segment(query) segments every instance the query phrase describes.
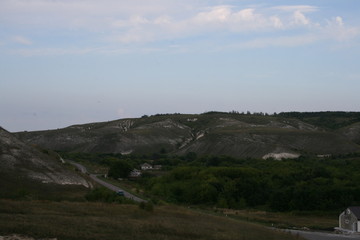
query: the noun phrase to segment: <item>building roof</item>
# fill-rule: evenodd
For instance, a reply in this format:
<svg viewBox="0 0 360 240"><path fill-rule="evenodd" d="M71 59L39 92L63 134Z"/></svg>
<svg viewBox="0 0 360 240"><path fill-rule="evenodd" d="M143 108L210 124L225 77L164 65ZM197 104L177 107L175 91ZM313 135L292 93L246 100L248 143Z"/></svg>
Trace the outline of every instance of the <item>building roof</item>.
<svg viewBox="0 0 360 240"><path fill-rule="evenodd" d="M360 219L360 206L351 206L353 207L349 207L350 211L356 216L359 221Z"/></svg>

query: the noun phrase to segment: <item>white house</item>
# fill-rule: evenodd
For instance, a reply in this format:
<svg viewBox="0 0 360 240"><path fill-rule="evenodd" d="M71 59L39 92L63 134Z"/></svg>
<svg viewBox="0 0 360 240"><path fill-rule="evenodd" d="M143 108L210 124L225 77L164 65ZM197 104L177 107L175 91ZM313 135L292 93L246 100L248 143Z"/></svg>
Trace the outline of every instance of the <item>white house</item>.
<svg viewBox="0 0 360 240"><path fill-rule="evenodd" d="M129 177L137 178L135 177L140 177L141 175L141 171L137 169L134 169L130 172Z"/></svg>
<svg viewBox="0 0 360 240"><path fill-rule="evenodd" d="M153 169L152 165L148 164L149 163L145 163L141 165L141 170L149 170Z"/></svg>
<svg viewBox="0 0 360 240"><path fill-rule="evenodd" d="M360 232L360 207L358 206L354 206L348 208L339 215L339 229L342 230L354 232Z"/></svg>

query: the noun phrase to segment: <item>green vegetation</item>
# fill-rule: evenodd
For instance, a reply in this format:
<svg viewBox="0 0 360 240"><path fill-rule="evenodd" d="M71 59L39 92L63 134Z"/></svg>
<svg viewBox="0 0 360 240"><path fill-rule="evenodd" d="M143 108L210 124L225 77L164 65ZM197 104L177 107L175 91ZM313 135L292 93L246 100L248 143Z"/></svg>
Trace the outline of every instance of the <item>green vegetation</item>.
<svg viewBox="0 0 360 240"><path fill-rule="evenodd" d="M293 228L298 229L309 229L329 231L333 231L334 227L338 225L338 219L339 213L338 211L326 212L308 212L304 211L298 212L288 212L284 213L280 212L274 212L264 211L252 209L241 210L225 209L216 209L216 212L221 213L230 217L237 219L246 220L252 222L260 223L265 225L283 229L289 229Z"/></svg>
<svg viewBox="0 0 360 240"><path fill-rule="evenodd" d="M89 190L82 186L72 185L47 184L43 184L40 182L21 175L23 173L10 172L6 172L0 171L0 199L4 198L11 199L36 200L47 200L58 201L62 200L77 201L84 201L84 196L87 192Z"/></svg>
<svg viewBox="0 0 360 240"><path fill-rule="evenodd" d="M357 184L360 180L360 156L357 154L327 158L316 158L310 146L307 153L301 145L309 138L313 135L321 149L327 149L320 144L335 133L334 129L342 128L360 120L357 113L327 113L318 115L314 113L283 113L269 116L263 113L209 112L199 115L156 115L135 120L130 133L126 131L125 136L140 134L149 138L144 143L143 150L130 155L99 153L58 152L65 159L70 159L83 163L92 173L105 174L112 178L106 180L125 186L123 189L132 191L151 200L137 205L122 196L104 188L87 189L74 186L58 186L31 182L12 173L4 172L0 177L0 234L18 233L38 237L56 237L60 240L65 239L191 239L265 239L283 240L296 238L289 235L267 229L255 224L249 224L248 221L278 227L306 227L318 229L330 229L335 226L338 213L348 205L360 205L360 188ZM211 144L223 140L219 145L230 154L227 145L242 143L227 141L235 134L261 137L261 141L268 139L275 141L291 142L293 151L302 152L302 157L298 159L280 161L220 156L207 156L195 148L182 152L181 156L175 155L174 146L159 142L152 145L147 143L163 137L194 136L204 133L205 128L207 132L199 141L208 142L207 149L210 150ZM99 138L104 146L116 141L119 135L112 133L109 126L118 127L119 121L108 123L80 125L84 130L84 136L91 138L103 130L108 132ZM144 161L154 165L162 165L162 171L145 171L141 178L117 181L118 178L126 178L133 168L139 168ZM167 126L160 135L161 124L182 124L180 128L170 133ZM332 129L327 132L313 131L304 122L325 129ZM167 205L168 203L189 206L195 210ZM286 125L287 128L273 128L271 124ZM75 126L64 130L78 134ZM333 147L344 140L334 138ZM54 152L42 150L44 154L57 156ZM264 124L259 127L250 127L246 124ZM294 144L294 138L301 138L299 145ZM96 147L100 152L104 150L101 145ZM256 142L253 149L259 149ZM186 132L182 136L180 130ZM264 155L257 150L259 156Z"/></svg>
<svg viewBox="0 0 360 240"><path fill-rule="evenodd" d="M278 161L270 159L266 160L258 159L241 159L224 156L213 156L203 157L191 152L184 156L172 156L164 154L159 154L151 156L118 156L117 161L125 161L139 164L151 158L153 164L161 164L164 169L161 174L146 171L142 178L125 183L135 186L133 188L156 201L161 200L173 203L199 205L222 208L241 209L251 208L285 212L294 211L340 211L347 206L360 204L360 188L357 183L360 179L360 174L357 170L360 166L360 158L359 154L336 156L330 158L304 157L297 159Z"/></svg>
<svg viewBox="0 0 360 240"><path fill-rule="evenodd" d="M231 240L235 239L250 240L266 239L271 240L292 240L298 238L282 232L270 230L260 226L223 217L212 216L173 206L158 206L153 212L144 210L134 205L126 205L99 203L59 202L35 201L18 201L0 200L0 235L17 233L39 238L55 237L60 240L97 240L101 239L138 240L178 240L182 239L193 240Z"/></svg>
<svg viewBox="0 0 360 240"><path fill-rule="evenodd" d="M56 130L36 132L24 132L15 134L21 139L48 149L75 152L110 153L131 153L139 155L143 154L150 155L163 149L168 153L176 155L184 155L190 152L195 152L199 155L225 155L244 158L248 157L260 158L269 153L276 151L291 152L311 154L342 154L360 151L360 126L351 127L355 124L360 122L360 113L354 112L328 112L298 113L294 112L274 114L242 112L230 111L232 112L209 112L201 114L158 114L141 118L123 119L107 122L78 125Z"/></svg>
<svg viewBox="0 0 360 240"><path fill-rule="evenodd" d="M268 160L237 160L227 157L216 157L207 159L201 158L207 162L191 163L196 166L177 167L164 176L150 179L145 187L153 194L170 202L188 204L202 204L224 208L242 209L247 208L256 208L277 211L312 211L316 210L327 211L340 210L347 206L360 204L360 188L357 183L360 179L360 174L358 170L360 166L360 161L358 157L340 159L303 159L278 161Z"/></svg>
<svg viewBox="0 0 360 240"><path fill-rule="evenodd" d="M114 179L121 178L127 178L132 169L131 165L124 160L119 160L117 161L112 163L111 165L108 173L109 177L116 178Z"/></svg>
<svg viewBox="0 0 360 240"><path fill-rule="evenodd" d="M130 204L134 204L134 202L124 197L119 195L113 191L110 190L103 187L100 187L93 189L86 194L85 197L86 200L92 202L104 202L111 203Z"/></svg>
<svg viewBox="0 0 360 240"><path fill-rule="evenodd" d="M277 115L279 116L289 118L295 118L308 123L321 127L331 129L338 129L352 124L360 121L360 112L284 112Z"/></svg>

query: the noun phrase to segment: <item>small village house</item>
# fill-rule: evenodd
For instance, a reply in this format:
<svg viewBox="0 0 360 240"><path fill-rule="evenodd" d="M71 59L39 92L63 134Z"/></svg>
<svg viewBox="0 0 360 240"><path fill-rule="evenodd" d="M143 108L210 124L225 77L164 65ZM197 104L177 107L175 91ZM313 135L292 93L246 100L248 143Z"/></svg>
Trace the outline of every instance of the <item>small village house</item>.
<svg viewBox="0 0 360 240"><path fill-rule="evenodd" d="M354 206L348 208L339 215L339 229L341 230L355 232L360 232L360 206Z"/></svg>
<svg viewBox="0 0 360 240"><path fill-rule="evenodd" d="M141 176L141 171L137 169L134 169L130 172L129 177L133 178L137 178Z"/></svg>
<svg viewBox="0 0 360 240"><path fill-rule="evenodd" d="M143 169L144 171L153 169L152 165L148 164L149 163L145 163L140 166L142 171Z"/></svg>

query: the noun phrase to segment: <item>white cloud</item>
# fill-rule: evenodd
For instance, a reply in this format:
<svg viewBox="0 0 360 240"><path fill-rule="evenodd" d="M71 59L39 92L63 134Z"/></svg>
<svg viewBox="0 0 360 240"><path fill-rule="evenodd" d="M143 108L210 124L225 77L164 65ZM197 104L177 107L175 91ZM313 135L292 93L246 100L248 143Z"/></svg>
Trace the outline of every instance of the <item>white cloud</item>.
<svg viewBox="0 0 360 240"><path fill-rule="evenodd" d="M322 30L323 32L328 38L335 39L338 41L347 41L356 37L360 35L360 28L356 27L346 26L342 18L343 17L338 16L327 22L327 26L325 26Z"/></svg>
<svg viewBox="0 0 360 240"><path fill-rule="evenodd" d="M276 16L272 16L271 15L270 20L275 28L283 28L284 26L284 25L280 18Z"/></svg>
<svg viewBox="0 0 360 240"><path fill-rule="evenodd" d="M277 29L283 27L282 20L278 16L274 15L265 15L261 13L257 12L257 10L253 8L246 8L237 10L232 6L217 6L210 8L206 11L199 12L195 16L184 21L190 30L191 28L193 32L199 32L217 30L227 31L234 32L265 31Z"/></svg>
<svg viewBox="0 0 360 240"><path fill-rule="evenodd" d="M278 6L271 8L273 9L282 11L293 12L299 11L302 12L314 12L318 10L319 9L315 6L307 5L284 5L282 6Z"/></svg>
<svg viewBox="0 0 360 240"><path fill-rule="evenodd" d="M141 17L162 15L165 13L170 14L176 14L188 7L181 1L154 0L150 1L142 0L133 0L129 1L109 0L100 1L96 0L58 0L54 1L46 0L0 0L0 14L2 21L11 24L29 26L41 28L48 27L57 27L67 29L72 29L81 28L95 30L102 30L108 27L111 22L115 19L127 19L132 16L137 16ZM194 0L195 7L197 1Z"/></svg>
<svg viewBox="0 0 360 240"><path fill-rule="evenodd" d="M14 42L22 45L31 45L33 44L32 41L27 38L26 38L22 36L14 36L12 39Z"/></svg>
<svg viewBox="0 0 360 240"><path fill-rule="evenodd" d="M337 25L342 26L343 26L343 21L341 17L339 16L338 15L335 19L335 20L337 24Z"/></svg>
<svg viewBox="0 0 360 240"><path fill-rule="evenodd" d="M241 42L235 45L231 46L233 48L244 49L274 47L292 47L301 46L313 43L319 40L319 38L315 35L310 34L306 35L286 36L277 37L263 38L261 38L254 39L247 41Z"/></svg>
<svg viewBox="0 0 360 240"><path fill-rule="evenodd" d="M141 42L145 42L195 36L201 34L212 34L218 31L238 33L245 33L255 31L277 31L285 26L281 18L275 15L271 15L267 16L256 12L256 9L248 8L237 10L230 6L215 6L199 12L194 15L187 18L175 18L165 15L152 18L147 18L136 16L132 16L127 19L117 20L110 24L119 32L105 38L109 41L117 41L122 43Z"/></svg>
<svg viewBox="0 0 360 240"><path fill-rule="evenodd" d="M236 7L227 5L211 6L203 6L204 2L199 0L195 0L190 4L185 1L173 0L175 1L157 0L148 1L142 0L123 1L111 0L102 1L90 0L85 1L77 0L68 1L28 0L2 0L0 4L0 15L2 16L3 22L14 25L26 25L35 28L43 28L78 29L82 29L94 31L111 31L112 27L119 28L123 28L141 26L148 24L166 24L179 30L181 27L184 32L192 32L193 24L200 25L207 28L211 28L211 25L237 31L262 29L270 27L281 27L283 20L280 16L266 14L258 12L259 8L248 8L236 9ZM275 11L282 12L286 9L293 12L298 11L301 13L307 12L316 7L309 6L281 6ZM186 22L188 30L183 26Z"/></svg>
<svg viewBox="0 0 360 240"><path fill-rule="evenodd" d="M36 29L37 38L46 37L49 31L56 31L59 35L63 34L75 38L84 33L90 36L89 41L100 47L86 46L74 46L72 42L64 43L73 46L69 48L61 46L48 46L41 49L21 49L17 51L23 55L30 54L40 55L57 54L80 54L96 52L123 52L123 49L129 49L133 46L145 49L159 49L149 45L166 40L175 42L180 39L190 40L198 36L206 36L210 39L220 36L228 37L232 39L229 45L236 43L234 39L251 38L255 32L253 39L242 45L251 47L264 46L296 46L326 39L341 41L351 39L359 35L359 29L347 25L341 16L334 17L329 22L318 18L317 23L311 18L321 10L317 7L309 5L253 6L216 5L211 6L205 5L209 1L195 0L190 2L177 0L170 1L164 0L135 0L129 1L107 0L102 1L94 0L74 0L70 1L60 0L55 1L41 0L1 0L0 5L0 11L1 21L10 28L16 29L23 29L25 25L27 30ZM25 45L31 45L32 41L22 36L13 37L14 42ZM297 37L288 37L288 31L302 31L303 36ZM263 34L262 39L256 34Z"/></svg>
<svg viewBox="0 0 360 240"><path fill-rule="evenodd" d="M50 56L54 55L58 56L65 55L80 55L98 52L102 51L100 50L102 49L90 48L82 48L78 47L80 48L46 48L18 49L9 52L13 54L29 57L30 56Z"/></svg>
<svg viewBox="0 0 360 240"><path fill-rule="evenodd" d="M295 11L293 14L293 19L295 24L302 25L306 25L310 24L310 20L300 11Z"/></svg>
<svg viewBox="0 0 360 240"><path fill-rule="evenodd" d="M204 11L199 13L194 17L193 21L201 24L205 24L217 22L224 22L228 21L229 18L232 13L229 6L215 6L208 11Z"/></svg>

